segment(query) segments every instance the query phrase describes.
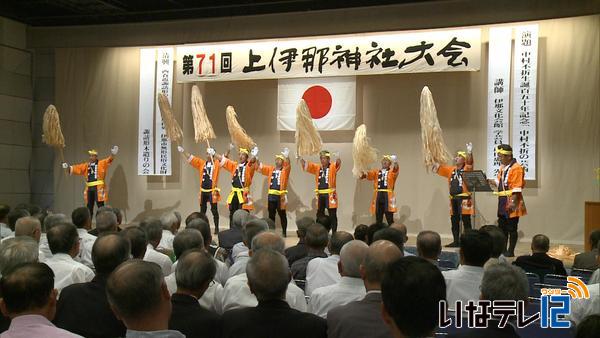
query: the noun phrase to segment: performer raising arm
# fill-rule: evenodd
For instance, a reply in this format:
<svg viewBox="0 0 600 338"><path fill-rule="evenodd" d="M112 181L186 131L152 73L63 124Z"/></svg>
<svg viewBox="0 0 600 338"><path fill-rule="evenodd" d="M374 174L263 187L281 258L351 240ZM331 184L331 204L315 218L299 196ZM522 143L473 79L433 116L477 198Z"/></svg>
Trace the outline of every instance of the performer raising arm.
<svg viewBox="0 0 600 338"><path fill-rule="evenodd" d="M374 182L374 193L370 209L371 213L376 215L376 223L383 223L383 216L385 215L388 225L390 225L394 222L393 218L393 214L397 211L394 190L395 182L399 172L399 167L396 155L385 155L382 159L382 168L369 170L368 172L362 174L360 178L369 180Z"/></svg>
<svg viewBox="0 0 600 338"><path fill-rule="evenodd" d="M301 163L303 170L312 174L315 176L316 187L315 191L317 199L317 204L318 208L317 213L317 217L325 216L325 209L328 209L328 215L331 221L332 233L335 233L337 229L337 216L338 198L336 190L336 176L341 167L341 161L338 157L335 162L331 164L331 155L328 151L324 150L320 152L320 164L315 163L301 159Z"/></svg>
<svg viewBox="0 0 600 338"><path fill-rule="evenodd" d="M275 222L275 213L279 214L282 230L283 237L286 237L287 223L286 207L287 203L287 186L291 169L289 158L289 149L285 147L281 153L275 156L275 166L266 165L261 162L258 162L258 171L265 176L269 177L268 200L268 210L269 218Z"/></svg>
<svg viewBox="0 0 600 338"><path fill-rule="evenodd" d="M224 155L215 154L216 159L220 161L220 166L232 174L232 189L227 199L227 203L230 211L230 226L232 222L233 213L240 208L247 211L249 211L254 209L252 197L250 193L250 188L255 171L255 163L259 148L255 147L251 150L251 154L246 148L239 148L239 161L233 161L229 159ZM231 144L229 148L233 148ZM249 159L249 155L253 156Z"/></svg>
<svg viewBox="0 0 600 338"><path fill-rule="evenodd" d="M198 170L200 177L201 184L199 196L200 207L200 211L202 214L206 214L207 208L207 204L210 204L214 222L214 232L216 235L219 231L219 222L218 203L221 199L220 190L217 186L218 183L220 164L219 160L212 161L216 153L214 149L209 147L206 151L207 155L206 160L195 156L185 151L183 147L178 146L178 150L191 166Z"/></svg>
<svg viewBox="0 0 600 338"><path fill-rule="evenodd" d="M511 145L501 144L496 148L496 152L500 160L501 164L497 179L489 181L490 183L498 188L498 224L504 233L508 240L508 249L503 255L507 257L514 257L514 251L518 238L518 226L519 218L527 214L522 192L525 185L524 172L524 168L513 158Z"/></svg>
<svg viewBox="0 0 600 338"><path fill-rule="evenodd" d="M62 168L66 170L71 175L86 176L86 187L84 191L84 200L92 216L94 215L94 204L96 204L99 208L103 206L108 199L108 195L104 180L106 176L108 168L112 163L114 157L118 153L119 147L115 145L111 149L111 155L105 159L98 160L98 153L96 150L92 149L88 151L89 157L89 161L71 166L65 162L62 163Z"/></svg>
<svg viewBox="0 0 600 338"><path fill-rule="evenodd" d="M458 151L454 159L454 166L443 164L435 164L432 169L434 173L447 178L449 187L450 209L450 216L452 227L453 242L445 246L448 247L458 247L460 236L460 223L462 219L463 230L472 229L471 217L474 213L474 207L472 202L471 193L467 190L467 186L463 181L462 175L464 171L473 171L472 143L467 143L466 147L467 151Z"/></svg>

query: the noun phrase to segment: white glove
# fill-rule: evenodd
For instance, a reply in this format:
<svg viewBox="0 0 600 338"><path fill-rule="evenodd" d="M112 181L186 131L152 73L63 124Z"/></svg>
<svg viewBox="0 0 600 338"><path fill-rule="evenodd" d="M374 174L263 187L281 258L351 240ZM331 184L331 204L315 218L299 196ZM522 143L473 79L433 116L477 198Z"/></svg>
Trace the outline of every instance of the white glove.
<svg viewBox="0 0 600 338"><path fill-rule="evenodd" d="M283 147L282 154L283 156L287 158L289 157L289 152L290 152L288 148L286 146L284 149Z"/></svg>
<svg viewBox="0 0 600 338"><path fill-rule="evenodd" d="M64 169L68 169L69 167L69 165L65 162L64 161L61 165L62 168Z"/></svg>
<svg viewBox="0 0 600 338"><path fill-rule="evenodd" d="M206 151L208 155L213 156L216 154L216 150L215 152L214 148L208 147Z"/></svg>
<svg viewBox="0 0 600 338"><path fill-rule="evenodd" d="M232 143L229 144L229 149L232 150L235 148L235 145Z"/></svg>
<svg viewBox="0 0 600 338"><path fill-rule="evenodd" d="M471 142L470 142L466 144L467 153L472 153L473 146Z"/></svg>
<svg viewBox="0 0 600 338"><path fill-rule="evenodd" d="M179 153L182 153L186 150L181 146L177 146L177 149Z"/></svg>
<svg viewBox="0 0 600 338"><path fill-rule="evenodd" d="M256 146L252 148L251 153L252 156L255 157L257 156L259 151L258 146L257 148Z"/></svg>
<svg viewBox="0 0 600 338"><path fill-rule="evenodd" d="M431 170L433 173L437 173L440 167L440 164L436 163L432 165Z"/></svg>
<svg viewBox="0 0 600 338"><path fill-rule="evenodd" d="M111 150L112 155L116 155L118 153L119 149L120 148L116 145L112 147Z"/></svg>
<svg viewBox="0 0 600 338"><path fill-rule="evenodd" d="M394 155L389 156L391 157L392 162L397 162L397 157L398 156Z"/></svg>

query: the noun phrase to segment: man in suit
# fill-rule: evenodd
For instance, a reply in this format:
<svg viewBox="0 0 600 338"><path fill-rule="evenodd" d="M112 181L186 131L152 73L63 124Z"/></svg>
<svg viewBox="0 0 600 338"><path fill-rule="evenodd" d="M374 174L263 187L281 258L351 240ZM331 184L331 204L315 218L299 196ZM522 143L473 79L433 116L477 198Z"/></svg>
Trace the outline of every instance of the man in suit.
<svg viewBox="0 0 600 338"><path fill-rule="evenodd" d="M299 239L298 243L295 245L286 249L285 251L285 255L288 260L290 266L297 260L302 258L307 255L307 249L305 243L306 228L315 222L313 218L309 217L302 217L296 221L297 229L296 233Z"/></svg>
<svg viewBox="0 0 600 338"><path fill-rule="evenodd" d="M425 230L427 231L421 231L417 236L416 242L417 252L418 256L428 260L434 265L438 266L438 260L442 250L441 241L440 235L437 232Z"/></svg>
<svg viewBox="0 0 600 338"><path fill-rule="evenodd" d="M230 252L235 244L242 242L242 230L245 223L249 215L246 211L239 209L233 213L230 229L219 232L218 235L219 246L225 249Z"/></svg>
<svg viewBox="0 0 600 338"><path fill-rule="evenodd" d="M527 271L527 268L546 268L552 270L556 274L567 276L567 274L563 264L560 260L550 257L547 253L549 251L550 241L548 237L542 234L538 234L533 237L531 245L532 254L520 256L512 263Z"/></svg>
<svg viewBox="0 0 600 338"><path fill-rule="evenodd" d="M391 330L385 325L381 316L381 282L385 269L389 263L394 261L403 256L402 251L392 242L385 240L380 240L371 244L364 260L360 267L360 273L367 291L366 295L362 300L351 302L347 304L333 309L329 311L327 316L328 328L328 338L360 337L383 338L392 338Z"/></svg>
<svg viewBox="0 0 600 338"><path fill-rule="evenodd" d="M600 230L594 230L590 235L589 239L591 246L591 251L581 253L576 255L574 261L573 268L582 269L595 270L599 268L600 266L596 258L597 254L598 255L600 243Z"/></svg>
<svg viewBox="0 0 600 338"><path fill-rule="evenodd" d="M312 259L319 258L325 258L328 256L324 251L328 244L328 230L320 224L316 223L311 225L307 228L305 240L306 240L307 252L307 256L297 260L291 265L291 271L294 280L299 280L306 281L307 269L307 265Z"/></svg>
<svg viewBox="0 0 600 338"><path fill-rule="evenodd" d="M123 237L116 234L110 234L99 237L95 242L92 249L92 260L96 269L96 274L91 282L74 284L63 289L58 302L56 316L53 322L59 327L86 337L119 337L124 335L126 330L124 324L115 317L108 303L106 295L106 284L108 277L113 270L123 262L129 259L130 251L129 242Z"/></svg>
<svg viewBox="0 0 600 338"><path fill-rule="evenodd" d="M251 291L258 300L258 306L233 310L225 312L222 318L224 324L222 337L268 338L273 337L299 338L312 337L327 337L327 325L325 320L311 314L292 309L285 301L286 293L291 276L286 258L281 253L268 249L261 249L253 254L247 266L248 284Z"/></svg>
<svg viewBox="0 0 600 338"><path fill-rule="evenodd" d="M169 328L181 332L188 338L203 337L219 337L221 324L220 317L216 314L206 309L202 308L198 302L208 288L216 273L216 266L212 258L205 250L199 249L193 249L187 251L179 258L175 273L177 284L177 291L171 296L172 312L169 322Z"/></svg>

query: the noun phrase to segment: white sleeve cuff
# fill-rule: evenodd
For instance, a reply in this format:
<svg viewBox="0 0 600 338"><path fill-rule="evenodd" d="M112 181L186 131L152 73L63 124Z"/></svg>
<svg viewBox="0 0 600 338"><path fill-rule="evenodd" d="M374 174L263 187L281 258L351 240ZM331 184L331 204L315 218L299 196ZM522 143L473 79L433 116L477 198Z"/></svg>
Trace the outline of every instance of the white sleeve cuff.
<svg viewBox="0 0 600 338"><path fill-rule="evenodd" d="M187 162L190 163L193 159L194 156L190 154L191 155L187 158Z"/></svg>
<svg viewBox="0 0 600 338"><path fill-rule="evenodd" d="M222 160L220 162L220 167L223 167L226 161L228 161L228 160L223 154L222 156Z"/></svg>

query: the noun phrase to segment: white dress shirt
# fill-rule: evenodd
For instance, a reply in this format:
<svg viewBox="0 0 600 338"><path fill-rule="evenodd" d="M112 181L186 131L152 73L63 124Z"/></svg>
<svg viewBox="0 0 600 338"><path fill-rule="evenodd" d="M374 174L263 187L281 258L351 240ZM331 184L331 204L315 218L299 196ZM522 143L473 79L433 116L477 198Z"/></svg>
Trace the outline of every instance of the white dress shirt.
<svg viewBox="0 0 600 338"><path fill-rule="evenodd" d="M48 242L46 233L42 233L40 237L39 246L39 260L40 262L44 262L53 256L51 251L49 247L49 243Z"/></svg>
<svg viewBox="0 0 600 338"><path fill-rule="evenodd" d="M590 299L571 299L571 311L569 315L568 314L568 319L577 325L578 324L589 315L597 314L600 315L600 284L591 284L587 285L590 295Z"/></svg>
<svg viewBox="0 0 600 338"><path fill-rule="evenodd" d="M154 262L160 266L164 276L168 276L172 271L172 266L173 264L170 258L166 255L155 250L151 244L148 244L146 252L143 261Z"/></svg>
<svg viewBox="0 0 600 338"><path fill-rule="evenodd" d="M237 261L238 257L248 256L248 254L249 248L242 242L240 242L235 244L232 248L232 252L231 257L232 257L232 261L235 262Z"/></svg>
<svg viewBox="0 0 600 338"><path fill-rule="evenodd" d="M222 309L223 287L214 279L209 285L207 289L200 299L198 299L199 304L203 307L218 314L222 314ZM165 278L165 282L169 291L171 295L176 292L177 286L175 272L166 277Z"/></svg>
<svg viewBox="0 0 600 338"><path fill-rule="evenodd" d="M7 224L3 223L0 223L0 239L3 239L10 236L14 237L14 233Z"/></svg>
<svg viewBox="0 0 600 338"><path fill-rule="evenodd" d="M246 273L243 273L230 278L225 285L223 292L223 299L222 304L223 308L223 312L233 309L258 306L258 302L254 294L252 294L248 285L248 281ZM303 291L292 281L288 286L286 293L286 300L290 307L303 312L307 312L307 306Z"/></svg>
<svg viewBox="0 0 600 338"><path fill-rule="evenodd" d="M317 257L309 261L306 272L306 285L305 292L307 296L310 296L315 289L326 286L338 283L341 279L338 268L338 263L340 259L340 255L332 255L325 258Z"/></svg>
<svg viewBox="0 0 600 338"><path fill-rule="evenodd" d="M173 242L175 235L169 230L162 230L162 236L161 240L158 245L158 249L163 249L171 251L173 251Z"/></svg>
<svg viewBox="0 0 600 338"><path fill-rule="evenodd" d="M223 286L224 286L229 277L229 270L226 264L223 262L213 257L216 267L216 274L214 279Z"/></svg>
<svg viewBox="0 0 600 338"><path fill-rule="evenodd" d="M68 254L58 252L44 262L54 271L54 284L59 293L63 288L72 284L79 283L90 282L94 277L94 272L88 267L83 264L76 261Z"/></svg>
<svg viewBox="0 0 600 338"><path fill-rule="evenodd" d="M475 266L465 265L461 265L455 270L442 271L446 283L447 301L448 307L453 310L455 307L455 302L459 300L463 301L463 304L470 300L478 301L481 293L480 287L485 268Z"/></svg>
<svg viewBox="0 0 600 338"><path fill-rule="evenodd" d="M339 282L335 284L315 289L312 293L309 303L309 311L324 318L327 318L327 312L336 307L341 306L353 301L361 300L366 294L363 279L350 277L342 276Z"/></svg>
<svg viewBox="0 0 600 338"><path fill-rule="evenodd" d="M248 255L248 252L243 252L238 255L237 259L233 265L229 267L228 273L228 277L230 278L234 276L242 274L246 272L246 266L250 258Z"/></svg>
<svg viewBox="0 0 600 338"><path fill-rule="evenodd" d="M92 260L92 248L94 244L97 237L88 233L86 229L78 228L77 230L81 241L80 244L80 251L78 257L77 255L77 260L90 268L95 269Z"/></svg>
<svg viewBox="0 0 600 338"><path fill-rule="evenodd" d="M588 282L589 285L593 284L597 284L600 283L600 268L594 271Z"/></svg>

